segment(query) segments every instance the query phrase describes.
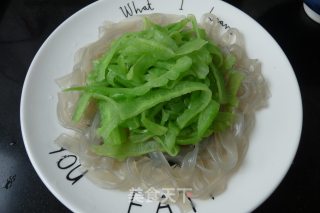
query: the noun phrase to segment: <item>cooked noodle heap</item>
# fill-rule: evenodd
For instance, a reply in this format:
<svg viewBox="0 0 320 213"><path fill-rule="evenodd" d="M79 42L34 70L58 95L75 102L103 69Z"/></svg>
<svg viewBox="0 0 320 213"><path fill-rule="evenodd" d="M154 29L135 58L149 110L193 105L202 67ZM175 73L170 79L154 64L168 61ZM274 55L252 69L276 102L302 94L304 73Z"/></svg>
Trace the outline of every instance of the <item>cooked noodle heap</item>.
<svg viewBox="0 0 320 213"><path fill-rule="evenodd" d="M131 157L121 160L98 155L92 151L91 146L101 144L101 139L96 133L100 123L100 117L96 110L96 105L89 106L84 117L77 123L73 122L72 118L79 95L77 92L62 92L58 94L58 117L62 125L66 128L74 130L73 134L62 134L56 139L57 144L79 156L83 168L87 170L86 176L94 183L103 188L127 190L134 186L146 190L152 187L156 189L171 188L178 190L182 188L192 188L192 198L206 199L219 194L224 191L229 177L240 165L248 148L249 138L255 123L255 112L267 104L268 94L267 84L262 75L259 61L255 59L249 59L245 52L244 41L237 29L231 28L224 32L213 14L205 14L202 18L200 25L206 32L209 38L213 40L221 49L224 54L228 55L233 54L236 58L235 69L245 75L237 95L239 103L234 112L236 116L232 125L228 130L214 134L195 145L185 145L175 157L162 152L153 152L137 157ZM76 62L72 73L58 80L59 86L64 89L74 86L84 85L88 74L92 68L92 62L101 56L109 48L111 41L120 37L123 33L143 30L143 17L134 17L118 23L106 22L100 30L101 36L99 40L79 50L76 56ZM146 17L159 25L164 25L178 21L185 18L181 16L158 14L153 14ZM177 190L174 199L181 208L187 211L191 204L182 202L182 197Z"/></svg>

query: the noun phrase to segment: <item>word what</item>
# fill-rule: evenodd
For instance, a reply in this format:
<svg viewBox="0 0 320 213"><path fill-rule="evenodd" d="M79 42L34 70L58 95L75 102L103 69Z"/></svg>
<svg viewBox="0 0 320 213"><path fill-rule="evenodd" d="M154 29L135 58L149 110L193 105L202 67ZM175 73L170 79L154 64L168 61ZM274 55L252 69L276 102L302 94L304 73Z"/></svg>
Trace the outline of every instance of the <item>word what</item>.
<svg viewBox="0 0 320 213"><path fill-rule="evenodd" d="M119 8L123 14L126 18L130 16L131 16L143 13L145 11L150 11L154 10L154 9L149 1L150 0L147 0L146 4L145 4L142 6L137 6L135 2L133 1L130 3L128 3L124 6L120 6Z"/></svg>

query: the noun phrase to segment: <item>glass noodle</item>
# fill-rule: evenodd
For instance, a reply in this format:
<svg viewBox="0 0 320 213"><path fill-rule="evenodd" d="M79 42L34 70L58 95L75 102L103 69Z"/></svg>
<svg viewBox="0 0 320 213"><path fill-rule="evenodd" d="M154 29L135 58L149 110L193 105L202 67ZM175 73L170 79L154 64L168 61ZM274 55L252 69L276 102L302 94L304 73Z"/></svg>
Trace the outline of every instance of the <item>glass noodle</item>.
<svg viewBox="0 0 320 213"><path fill-rule="evenodd" d="M256 111L266 106L269 93L267 84L262 75L260 62L255 59L249 59L245 52L244 39L237 29L233 28L226 30L222 29L216 18L213 14L204 14L199 24L206 32L209 37L220 47L224 54L232 54L237 58L235 68L245 76L238 93L239 104L235 111L235 120L231 127L226 131L214 134L195 145L185 145L175 157L159 152L153 152L141 157L130 157L120 161L110 157L100 156L91 151L90 146L101 144L101 138L95 133L100 123L100 116L96 112L94 104L90 105L83 119L77 123L73 122L72 118L79 95L77 92L59 92L57 112L60 124L66 128L74 130L73 134L62 134L55 140L58 145L77 155L81 162L83 169L88 170L85 176L98 186L108 189L117 189L127 191L132 187L139 187L146 190L152 187L157 189L166 188L192 188L192 198L205 199L218 195L224 191L229 178L240 166L248 147L250 135L254 127ZM92 61L98 58L109 48L111 41L119 37L126 32L142 31L144 25L142 16L136 16L117 23L107 22L100 28L100 39L80 49L76 54L73 72L57 80L58 85L63 89L71 87L84 85L88 74L92 67ZM156 24L164 25L178 21L186 17L182 16L163 14L152 14L146 16ZM183 212L190 211L191 205L187 202L182 202L182 195L177 191L175 199Z"/></svg>

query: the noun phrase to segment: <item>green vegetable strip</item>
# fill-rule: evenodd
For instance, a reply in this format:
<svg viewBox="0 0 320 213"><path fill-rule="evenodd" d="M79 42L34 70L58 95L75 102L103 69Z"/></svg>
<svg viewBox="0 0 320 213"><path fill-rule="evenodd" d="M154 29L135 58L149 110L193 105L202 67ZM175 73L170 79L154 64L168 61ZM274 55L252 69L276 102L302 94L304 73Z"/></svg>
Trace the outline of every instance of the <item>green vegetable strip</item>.
<svg viewBox="0 0 320 213"><path fill-rule="evenodd" d="M124 129L120 127L117 127L115 128L111 131L109 141L110 139L110 143L115 144L121 144L125 142L127 138L126 139L126 134Z"/></svg>
<svg viewBox="0 0 320 213"><path fill-rule="evenodd" d="M160 125L164 125L168 120L170 116L169 113L163 110L162 111Z"/></svg>
<svg viewBox="0 0 320 213"><path fill-rule="evenodd" d="M195 31L197 38L201 38L201 34L197 23L196 19L192 14L189 18L191 21L194 32Z"/></svg>
<svg viewBox="0 0 320 213"><path fill-rule="evenodd" d="M211 100L209 104L207 106L199 115L197 126L198 132L197 131L197 136L201 138L205 133L211 125L214 120L219 112L220 104L213 100Z"/></svg>
<svg viewBox="0 0 320 213"><path fill-rule="evenodd" d="M176 51L176 55L185 55L193 52L200 49L209 42L202 39L196 39L194 40L193 40L184 44Z"/></svg>
<svg viewBox="0 0 320 213"><path fill-rule="evenodd" d="M79 122L86 109L90 102L89 103L91 96L91 94L85 93L83 93L80 97L78 101L77 105L75 109L75 112L74 112L72 120L76 122Z"/></svg>
<svg viewBox="0 0 320 213"><path fill-rule="evenodd" d="M227 87L229 91L230 97L230 104L233 106L237 106L238 102L237 94L242 82L244 78L244 75L242 73L235 71L233 71L229 73L229 79Z"/></svg>
<svg viewBox="0 0 320 213"><path fill-rule="evenodd" d="M177 119L177 123L180 129L183 129L188 123L188 122L204 109L209 103L211 99L211 92L206 91L204 92L203 92L199 95L197 97L191 96L191 101L189 106Z"/></svg>
<svg viewBox="0 0 320 213"><path fill-rule="evenodd" d="M212 61L215 66L219 68L222 66L224 61L223 56L221 51L217 46L210 42L207 45L208 51L211 53L212 57Z"/></svg>
<svg viewBox="0 0 320 213"><path fill-rule="evenodd" d="M231 112L219 112L216 117L215 122L212 123L212 127L211 128L213 132L220 132L230 127L232 124L234 120L235 115Z"/></svg>
<svg viewBox="0 0 320 213"><path fill-rule="evenodd" d="M130 55L145 54L149 54L158 59L162 60L166 60L171 58L175 56L174 52L171 48L167 47L159 42L142 38L137 38L129 44L132 45L124 51L124 54Z"/></svg>
<svg viewBox="0 0 320 213"><path fill-rule="evenodd" d="M100 100L98 104L101 118L100 128L97 131L98 135L103 136L104 140L105 141L109 140L109 137L113 130L119 125L121 121L119 117L118 112L116 108L118 106L114 106L110 101L106 100L104 96L99 95L95 95L94 97L99 100Z"/></svg>
<svg viewBox="0 0 320 213"><path fill-rule="evenodd" d="M138 117L134 117L130 119L127 119L125 122L121 123L121 127L126 128L128 128L128 130L133 130L131 131L138 129L141 125L140 126L140 121Z"/></svg>
<svg viewBox="0 0 320 213"><path fill-rule="evenodd" d="M201 49L192 54L192 58L193 62L192 66L192 70L196 75L199 79L206 79L206 78L210 71L209 66L209 65L212 61L212 59L210 53L204 48L202 49Z"/></svg>
<svg viewBox="0 0 320 213"><path fill-rule="evenodd" d="M164 138L164 140L158 140L162 145L164 150L170 155L173 156L177 155L179 151L179 147L175 145L176 141L176 137L178 136L180 130L179 129L175 124L171 123L169 123L168 127L168 131Z"/></svg>
<svg viewBox="0 0 320 213"><path fill-rule="evenodd" d="M177 33L184 29L186 26L190 21L189 19L185 19L181 20L182 21L176 23L170 24L166 27L168 31L169 36L173 36L172 35Z"/></svg>
<svg viewBox="0 0 320 213"><path fill-rule="evenodd" d="M179 153L181 146L195 144L212 134L223 131L232 125L234 118L234 111L238 104L237 93L245 76L234 70L236 59L233 55L224 55L214 41L208 40L205 31L199 27L194 16L190 16L180 21L164 26L157 25L146 18L144 30L139 32L129 32L112 42L111 46L102 57L93 62L93 69L87 79L87 85L80 87L73 87L63 91L67 92L74 91L81 93L74 112L73 119L76 123L84 116L87 108L93 100L97 105L100 118L100 126L97 131L97 135L101 137L102 144L92 146L92 150L101 156L107 156L122 160L128 157L140 156L155 151L161 151L173 156ZM192 28L187 25L191 22Z"/></svg>
<svg viewBox="0 0 320 213"><path fill-rule="evenodd" d="M236 62L236 60L235 56L231 55L227 55L229 56L226 56L224 63L224 69L229 70L233 67Z"/></svg>
<svg viewBox="0 0 320 213"><path fill-rule="evenodd" d="M132 132L131 133L128 140L131 142L129 143L142 143L151 139L155 136L151 133L147 131L143 131L145 132L138 132L140 133Z"/></svg>
<svg viewBox="0 0 320 213"><path fill-rule="evenodd" d="M146 117L145 113L143 111L141 121L143 125L147 130L153 134L158 136L163 135L167 132L167 128L158 124L154 122L153 122L147 118Z"/></svg>
<svg viewBox="0 0 320 213"><path fill-rule="evenodd" d="M123 38L118 40L112 44L110 49L107 53L99 62L97 66L97 73L98 71L97 77L97 81L101 81L105 79L106 75L105 76L106 69L108 66L111 60L118 48L121 42L121 40L125 37L121 37Z"/></svg>
<svg viewBox="0 0 320 213"><path fill-rule="evenodd" d="M102 145L96 145L92 146L92 150L99 155L112 157L117 159L122 160L128 157L132 157L139 156L152 152L157 151L161 151L163 150L161 146L158 142L154 141L146 141L148 142L140 143L126 143L118 145L111 144L105 143Z"/></svg>
<svg viewBox="0 0 320 213"><path fill-rule="evenodd" d="M211 62L210 67L212 71L216 81L216 85L218 92L219 103L224 104L226 104L228 101L228 95L226 90L225 83L222 73L212 64Z"/></svg>
<svg viewBox="0 0 320 213"><path fill-rule="evenodd" d="M142 81L142 79L140 79L144 74L144 73L148 71L148 70L156 61L152 56L148 55L142 55L138 60L130 69L127 75L127 79L130 80Z"/></svg>
<svg viewBox="0 0 320 213"><path fill-rule="evenodd" d="M178 45L175 41L174 39L173 39L169 36L167 31L165 30L167 29L161 29L159 30L154 30L154 39L160 42L164 45L171 48L171 49L175 51L178 47Z"/></svg>
<svg viewBox="0 0 320 213"><path fill-rule="evenodd" d="M176 142L178 145L188 145L195 144L199 143L199 140L201 140L201 137L195 136L191 137L190 137L186 139L177 139Z"/></svg>

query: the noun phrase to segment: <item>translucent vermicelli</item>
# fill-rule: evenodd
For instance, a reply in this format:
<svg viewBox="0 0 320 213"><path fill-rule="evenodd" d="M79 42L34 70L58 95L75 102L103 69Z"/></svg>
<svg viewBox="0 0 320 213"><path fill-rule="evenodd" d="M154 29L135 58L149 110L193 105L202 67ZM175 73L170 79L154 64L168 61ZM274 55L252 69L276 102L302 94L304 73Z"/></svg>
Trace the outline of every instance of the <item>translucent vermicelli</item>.
<svg viewBox="0 0 320 213"><path fill-rule="evenodd" d="M74 134L61 134L56 140L57 144L78 156L84 169L88 171L85 176L98 186L108 189L117 189L127 191L132 187L139 187L144 190L153 187L157 189L170 188L177 190L174 199L183 212L188 212L191 208L190 203L182 202L180 188L192 188L192 198L207 199L213 196L217 196L225 190L229 177L239 168L248 148L250 135L254 127L256 111L266 106L269 95L268 86L261 72L261 66L258 60L248 58L245 50L244 39L238 30L234 28L226 30L221 28L216 17L211 14L204 14L200 24L211 39L216 42L224 53L233 55L237 58L235 68L245 76L238 93L239 104L235 111L235 120L231 127L226 131L214 134L195 145L185 145L175 157L161 152L152 152L146 155L138 157L130 157L122 161L109 157L100 156L91 151L89 147L93 144L101 144L101 138L95 134L100 122L100 115L96 114L95 105L90 106L82 120L76 124L72 121L72 116L79 94L62 92L57 95L59 99L57 108L59 121L66 128L74 130ZM111 41L119 37L126 32L140 31L143 27L143 17L134 17L118 23L106 22L100 29L100 39L93 43L79 50L76 55L74 68L72 73L56 81L62 89L74 86L80 86L85 84L86 77L92 68L92 62L104 53L109 46ZM183 19L183 16L160 14L152 14L147 17L157 24L164 25Z"/></svg>

